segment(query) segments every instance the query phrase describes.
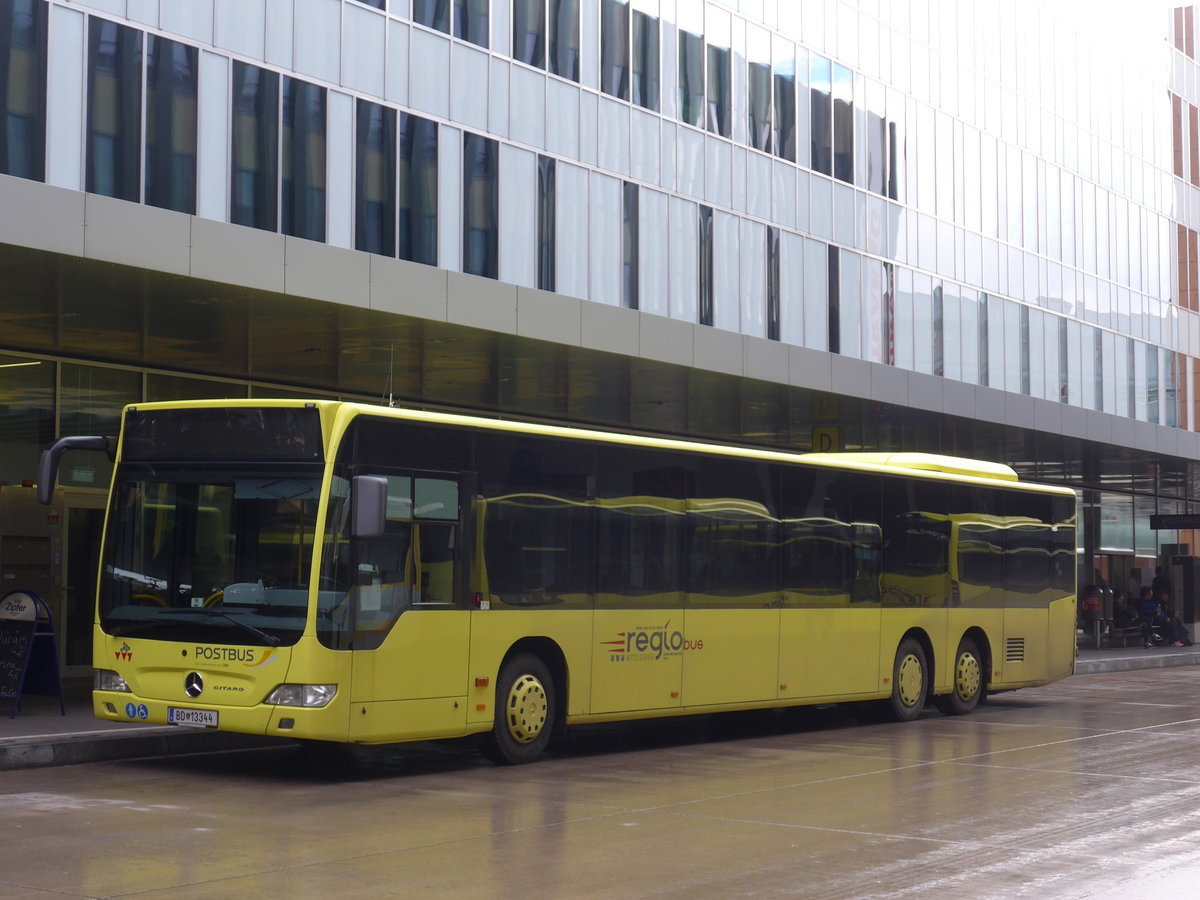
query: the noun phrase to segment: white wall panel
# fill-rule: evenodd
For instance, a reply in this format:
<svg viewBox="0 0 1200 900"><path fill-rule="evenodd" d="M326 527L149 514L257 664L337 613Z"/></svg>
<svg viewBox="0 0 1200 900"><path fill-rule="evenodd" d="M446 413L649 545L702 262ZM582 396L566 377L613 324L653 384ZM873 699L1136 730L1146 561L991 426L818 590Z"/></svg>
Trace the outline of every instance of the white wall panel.
<svg viewBox="0 0 1200 900"><path fill-rule="evenodd" d="M741 219L740 264L740 329L744 334L766 338L766 227L760 223Z"/></svg>
<svg viewBox="0 0 1200 900"><path fill-rule="evenodd" d="M342 83L353 89L379 97L384 96L387 71L385 66L387 17L354 3L349 3L344 6L342 68Z"/></svg>
<svg viewBox="0 0 1200 900"><path fill-rule="evenodd" d="M696 204L677 197L670 197L670 233L669 240L670 250L669 269L670 291L670 317L694 323L698 320L698 213Z"/></svg>
<svg viewBox="0 0 1200 900"><path fill-rule="evenodd" d="M580 69L581 82L584 86L599 91L599 69L600 25L599 4L598 0L580 0L581 22Z"/></svg>
<svg viewBox="0 0 1200 900"><path fill-rule="evenodd" d="M335 91L329 91L327 102L328 125L327 130L327 244L348 248L353 247L353 227L355 192L354 181L354 99L349 95Z"/></svg>
<svg viewBox="0 0 1200 900"><path fill-rule="evenodd" d="M505 138L509 137L509 106L510 72L514 67L503 59L492 57L489 63L488 100L488 130L491 135Z"/></svg>
<svg viewBox="0 0 1200 900"><path fill-rule="evenodd" d="M217 46L258 61L265 58L266 0L215 0L215 42ZM290 28L287 36L290 42Z"/></svg>
<svg viewBox="0 0 1200 900"><path fill-rule="evenodd" d="M131 21L155 27L159 26L159 0L127 0L127 7L125 14ZM178 0L168 0L168 4L176 2Z"/></svg>
<svg viewBox="0 0 1200 900"><path fill-rule="evenodd" d="M598 136L597 132L598 110L598 96L592 92L583 91L578 93L579 97L579 148L578 157L582 163L597 166L597 154Z"/></svg>
<svg viewBox="0 0 1200 900"><path fill-rule="evenodd" d="M419 74L410 81L410 104L417 109L444 118L449 118L450 40L421 29L411 29L411 72Z"/></svg>
<svg viewBox="0 0 1200 900"><path fill-rule="evenodd" d="M746 163L746 197L744 207L746 212L755 217L769 220L772 215L772 183L774 167L770 157L751 151L743 151Z"/></svg>
<svg viewBox="0 0 1200 900"><path fill-rule="evenodd" d="M205 44L213 43L214 35L214 0L170 0L161 7L161 25L163 29Z"/></svg>
<svg viewBox="0 0 1200 900"><path fill-rule="evenodd" d="M590 228L589 250L590 254L590 285L589 296L591 300L617 306L621 301L620 279L622 263L622 197L621 180L597 173L591 173L589 206Z"/></svg>
<svg viewBox="0 0 1200 900"><path fill-rule="evenodd" d="M796 169L789 164L772 160L770 195L773 221L784 228L796 228Z"/></svg>
<svg viewBox="0 0 1200 900"><path fill-rule="evenodd" d="M588 231L588 171L579 167L559 161L556 165L555 179L556 253L556 292L582 298L587 298L589 285L588 272L589 254Z"/></svg>
<svg viewBox="0 0 1200 900"><path fill-rule="evenodd" d="M630 173L634 179L653 184L660 183L660 119L635 107L631 110L630 131Z"/></svg>
<svg viewBox="0 0 1200 900"><path fill-rule="evenodd" d="M608 172L625 176L630 173L630 108L627 104L604 97L600 97L598 103L599 124L597 134L598 153L597 160L598 167Z"/></svg>
<svg viewBox="0 0 1200 900"><path fill-rule="evenodd" d="M782 342L805 347L804 332L804 241L799 235L781 230L780 239L780 336Z"/></svg>
<svg viewBox="0 0 1200 900"><path fill-rule="evenodd" d="M199 85L197 167L197 215L220 221L227 221L230 192L229 182L231 101L230 59L222 55L201 50L199 61Z"/></svg>
<svg viewBox="0 0 1200 900"><path fill-rule="evenodd" d="M59 6L50 6L47 94L47 183L75 190L82 190L83 184L84 59L85 59L84 14Z"/></svg>
<svg viewBox="0 0 1200 900"><path fill-rule="evenodd" d="M665 194L642 187L639 191L639 306L642 311L664 316L669 315L669 197Z"/></svg>
<svg viewBox="0 0 1200 900"><path fill-rule="evenodd" d="M732 206L733 150L732 145L722 139L705 136L705 196L711 204L727 207Z"/></svg>
<svg viewBox="0 0 1200 900"><path fill-rule="evenodd" d="M739 251L740 245L739 218L719 210L714 212L713 268L714 304L714 326L725 330L740 331L740 282Z"/></svg>
<svg viewBox="0 0 1200 900"><path fill-rule="evenodd" d="M536 288L537 226L537 213L536 154L502 143L500 147L499 176L499 281Z"/></svg>
<svg viewBox="0 0 1200 900"><path fill-rule="evenodd" d="M827 244L804 238L804 295L803 299L804 321L804 346L818 350L828 350L828 269Z"/></svg>
<svg viewBox="0 0 1200 900"><path fill-rule="evenodd" d="M705 199L704 182L705 168L704 164L705 146L705 139L703 134L693 129L678 125L675 129L676 147L676 188L678 192L699 200Z"/></svg>
<svg viewBox="0 0 1200 900"><path fill-rule="evenodd" d="M438 131L438 255L440 268L461 271L461 265L463 237L462 230L463 138L462 131L443 125Z"/></svg>
<svg viewBox="0 0 1200 900"><path fill-rule="evenodd" d="M546 132L546 75L519 65L513 65L510 72L511 88L509 107L510 134L512 139L536 148L547 147Z"/></svg>
<svg viewBox="0 0 1200 900"><path fill-rule="evenodd" d="M332 83L341 83L341 23L342 3L338 0L295 0L295 71Z"/></svg>
<svg viewBox="0 0 1200 900"><path fill-rule="evenodd" d="M579 143L580 125L579 88L548 77L546 87L545 147L550 152L580 160ZM513 110L521 96L515 92Z"/></svg>
<svg viewBox="0 0 1200 900"><path fill-rule="evenodd" d="M293 68L294 29L295 13L293 0L266 0L265 55L266 62L288 69Z"/></svg>
<svg viewBox="0 0 1200 900"><path fill-rule="evenodd" d="M408 105L409 89L409 40L410 30L409 26L389 19L388 23L386 61L386 100L403 105Z"/></svg>
<svg viewBox="0 0 1200 900"><path fill-rule="evenodd" d="M489 54L471 45L458 42L452 44L450 82L450 118L477 131L486 131L488 127L488 98Z"/></svg>

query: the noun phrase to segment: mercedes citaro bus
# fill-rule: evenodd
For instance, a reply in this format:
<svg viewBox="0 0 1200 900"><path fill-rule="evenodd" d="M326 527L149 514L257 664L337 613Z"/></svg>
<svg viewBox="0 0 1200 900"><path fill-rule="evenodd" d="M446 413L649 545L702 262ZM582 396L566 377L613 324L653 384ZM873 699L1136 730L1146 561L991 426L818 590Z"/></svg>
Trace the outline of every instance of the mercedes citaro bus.
<svg viewBox="0 0 1200 900"><path fill-rule="evenodd" d="M326 741L372 744L478 735L488 757L509 764L534 760L557 728L577 724L769 707L874 701L898 720L915 719L929 702L949 714L969 713L987 693L1043 684L1073 673L1075 650L1076 497L1070 489L1023 483L1004 465L925 454L801 454L346 402L220 400L137 404L124 409L119 438L65 437L42 456L38 489L48 498L64 450L107 448L116 460L101 551L94 637L94 707L97 717Z"/></svg>

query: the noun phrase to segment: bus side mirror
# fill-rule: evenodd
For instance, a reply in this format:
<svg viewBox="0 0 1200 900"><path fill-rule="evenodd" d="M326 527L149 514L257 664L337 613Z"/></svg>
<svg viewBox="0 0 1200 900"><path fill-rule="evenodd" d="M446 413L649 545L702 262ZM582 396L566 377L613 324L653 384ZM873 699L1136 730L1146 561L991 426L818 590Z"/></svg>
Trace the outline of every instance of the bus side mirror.
<svg viewBox="0 0 1200 900"><path fill-rule="evenodd" d="M95 436L73 436L60 439L40 455L37 472L37 500L44 505L51 504L61 455L68 450L81 450L102 451L106 453L111 461L115 461L116 439L111 437Z"/></svg>
<svg viewBox="0 0 1200 900"><path fill-rule="evenodd" d="M370 475L353 476L351 487L351 533L353 537L360 538L378 537L384 535L388 490L387 477Z"/></svg>

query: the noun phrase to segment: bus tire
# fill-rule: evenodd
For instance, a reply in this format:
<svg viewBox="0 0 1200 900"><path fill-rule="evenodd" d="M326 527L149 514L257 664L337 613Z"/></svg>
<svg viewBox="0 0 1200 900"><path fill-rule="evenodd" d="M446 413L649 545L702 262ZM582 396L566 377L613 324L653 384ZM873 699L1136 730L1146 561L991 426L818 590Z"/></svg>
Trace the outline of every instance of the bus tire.
<svg viewBox="0 0 1200 900"><path fill-rule="evenodd" d="M892 718L898 721L912 721L919 717L925 705L929 692L929 674L926 654L920 643L909 636L900 642L897 650L893 667L892 693L887 703L888 712Z"/></svg>
<svg viewBox="0 0 1200 900"><path fill-rule="evenodd" d="M980 654L975 641L969 638L962 638L956 652L953 667L953 685L950 693L937 698L938 708L946 715L964 715L972 712L981 701L985 690L984 671Z"/></svg>
<svg viewBox="0 0 1200 900"><path fill-rule="evenodd" d="M528 652L513 657L503 664L498 677L495 701L495 716L493 729L483 737L482 750L485 757L498 764L514 765L532 762L540 756L549 741L556 716L556 696L552 677L548 668L541 658Z"/></svg>

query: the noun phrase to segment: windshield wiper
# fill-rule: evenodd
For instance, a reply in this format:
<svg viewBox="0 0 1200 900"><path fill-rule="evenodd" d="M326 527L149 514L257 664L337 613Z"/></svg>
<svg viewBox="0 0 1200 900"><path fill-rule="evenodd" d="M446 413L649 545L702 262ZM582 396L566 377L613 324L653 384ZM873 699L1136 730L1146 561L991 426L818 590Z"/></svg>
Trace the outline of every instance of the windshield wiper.
<svg viewBox="0 0 1200 900"><path fill-rule="evenodd" d="M222 610L212 610L202 607L189 607L183 608L175 607L164 610L158 610L155 616L184 616L190 612L194 616L205 616L211 618L220 617L229 621L264 641L271 647L280 647L280 638L250 624ZM137 622L119 629L108 632L117 637L146 629L153 625L162 625L156 619L148 622Z"/></svg>

